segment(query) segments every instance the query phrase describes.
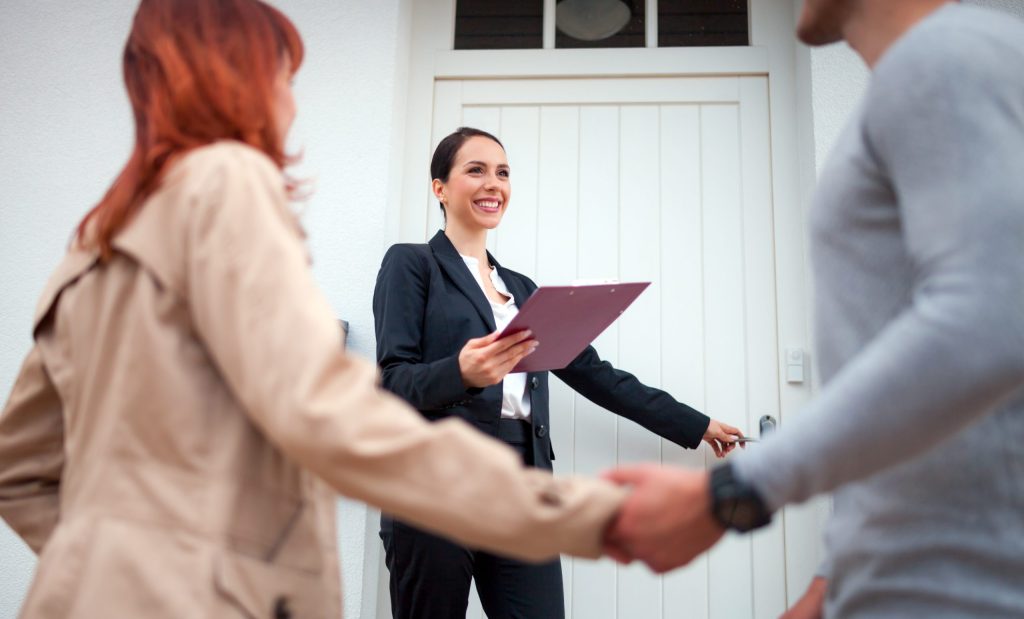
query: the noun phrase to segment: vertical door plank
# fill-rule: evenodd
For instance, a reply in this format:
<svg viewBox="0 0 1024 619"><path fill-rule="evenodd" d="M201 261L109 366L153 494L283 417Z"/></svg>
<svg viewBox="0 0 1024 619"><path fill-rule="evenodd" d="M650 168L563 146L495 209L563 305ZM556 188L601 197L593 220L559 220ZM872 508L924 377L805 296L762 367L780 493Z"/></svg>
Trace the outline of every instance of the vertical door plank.
<svg viewBox="0 0 1024 619"><path fill-rule="evenodd" d="M770 413L778 420L780 411L775 283L776 279L772 228L773 220L767 80L763 77L740 77L741 172L743 180L742 191L744 226L745 271L748 384L748 427L752 433L761 415ZM752 536L754 616L758 618L775 618L785 610L785 556L782 531L782 518L776 518L770 528L758 532Z"/></svg>
<svg viewBox="0 0 1024 619"><path fill-rule="evenodd" d="M498 229L490 234L495 237L494 256L505 266L535 279L535 265L537 253L537 229L540 107L510 106L501 109L501 131L497 136L504 144L510 168L511 199Z"/></svg>
<svg viewBox="0 0 1024 619"><path fill-rule="evenodd" d="M565 106L540 107L538 138L536 247L535 281L540 285L566 283L576 277L576 236L565 232L575 230L577 225L579 114L578 108ZM550 433L556 458L554 465L555 473L562 475L571 474L574 470L574 433L575 399L571 389L551 375L549 381L549 396L551 429ZM575 602L573 559L563 558L563 579L567 609L572 609Z"/></svg>
<svg viewBox="0 0 1024 619"><path fill-rule="evenodd" d="M576 235L565 233L577 228L578 179L578 108L560 107L542 107L540 112L538 174L538 210L536 236L537 248L535 273L538 284L563 284L572 280L576 273ZM551 431L556 458L555 467L557 473L570 475L574 470L573 455L574 433L574 398L571 390L552 376L550 397Z"/></svg>
<svg viewBox="0 0 1024 619"><path fill-rule="evenodd" d="M483 130L493 134L500 138L501 122L501 107L489 106L467 105L463 107L461 126ZM454 131L458 127L452 127L450 131Z"/></svg>
<svg viewBox="0 0 1024 619"><path fill-rule="evenodd" d="M620 172L619 211L620 277L622 281L652 281L651 285L619 319L619 367L634 374L645 384L660 385L661 337L660 297L662 280L660 267L659 142L659 111L657 106L622 106L620 113ZM661 617L661 581L639 562L619 568L618 589L618 617ZM661 457L661 438L624 418L616 418L618 427L618 463L659 462Z"/></svg>
<svg viewBox="0 0 1024 619"><path fill-rule="evenodd" d="M703 251L701 202L701 139L698 105L667 105L662 107L660 138L660 173L662 305L662 385L677 399L703 412L705 408L704 378ZM704 554L686 567L663 576L663 618L707 619L708 608L708 557ZM695 469L704 469L704 446L697 450L688 450L663 439L663 460L666 465Z"/></svg>
<svg viewBox="0 0 1024 619"><path fill-rule="evenodd" d="M619 276L618 229L619 207L619 108L615 106L582 106L580 110L580 134L579 145L580 173L579 188L580 196L578 229L562 231L564 235L577 234L579 239L579 262L577 272L579 278L586 279L614 278Z"/></svg>
<svg viewBox="0 0 1024 619"><path fill-rule="evenodd" d="M539 145L537 248L536 281L540 284L563 284L576 277L576 235L572 233L577 228L579 111L577 107L563 106L541 106Z"/></svg>
<svg viewBox="0 0 1024 619"><path fill-rule="evenodd" d="M705 297L707 413L714 418L739 426L745 425L747 414L746 387L744 257L739 140L739 118L737 105L706 105L701 107L703 213L705 276ZM709 554L709 598L710 618L753 616L749 538L730 535Z"/></svg>
<svg viewBox="0 0 1024 619"><path fill-rule="evenodd" d="M558 231L562 238L578 236L578 276L582 278L618 277L618 209L619 121L617 108L608 106L585 106L579 109L580 127L578 144L579 180L578 225L574 228L563 228ZM575 399L575 469L577 473L593 475L613 465L616 460L616 430L614 417L579 395ZM597 562L574 560L572 617L579 619L611 619L616 617L616 565L605 559ZM618 325L613 325L593 342L600 355L614 362L617 355ZM569 162L553 162L556 168L567 166Z"/></svg>

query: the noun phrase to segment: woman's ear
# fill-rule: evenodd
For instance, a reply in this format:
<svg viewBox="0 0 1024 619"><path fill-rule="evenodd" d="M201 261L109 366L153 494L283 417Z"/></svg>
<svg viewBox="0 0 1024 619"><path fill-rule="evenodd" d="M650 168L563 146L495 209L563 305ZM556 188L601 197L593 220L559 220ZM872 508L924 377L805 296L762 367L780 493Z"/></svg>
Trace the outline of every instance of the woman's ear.
<svg viewBox="0 0 1024 619"><path fill-rule="evenodd" d="M445 188L445 184L438 179L433 179L432 184L432 190L435 196L440 202L445 203L447 199Z"/></svg>

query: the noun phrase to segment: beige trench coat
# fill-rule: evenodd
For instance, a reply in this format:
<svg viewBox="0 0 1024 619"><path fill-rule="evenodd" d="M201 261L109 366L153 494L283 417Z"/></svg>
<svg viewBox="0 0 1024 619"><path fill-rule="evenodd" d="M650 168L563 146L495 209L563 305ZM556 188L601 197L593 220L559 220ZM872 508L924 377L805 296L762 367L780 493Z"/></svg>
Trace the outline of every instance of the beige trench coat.
<svg viewBox="0 0 1024 619"><path fill-rule="evenodd" d="M115 241L116 257L102 264L94 252L72 249L49 281L35 314L34 343L0 419L0 515L40 555L36 576L23 608L25 617L340 617L339 567L336 552L335 491L470 545L537 561L562 552L591 557L599 554L601 532L622 499L622 492L600 481L556 479L536 470L524 470L513 452L456 420L432 424L376 386L375 365L344 354L338 323L311 276L302 233L288 206L280 171L262 153L229 141L193 151L174 165L162 185Z"/></svg>

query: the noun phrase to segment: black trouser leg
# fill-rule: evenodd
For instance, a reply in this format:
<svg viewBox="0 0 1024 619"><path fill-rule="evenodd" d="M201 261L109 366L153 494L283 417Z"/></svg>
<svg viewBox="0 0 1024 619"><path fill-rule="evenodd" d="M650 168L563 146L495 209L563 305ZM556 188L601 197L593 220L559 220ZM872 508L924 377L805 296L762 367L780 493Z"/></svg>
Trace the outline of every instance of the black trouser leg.
<svg viewBox="0 0 1024 619"><path fill-rule="evenodd" d="M564 619L564 599L561 566L559 558L544 564L531 564L477 550L474 554L474 576L478 593L488 619ZM526 466L533 466L532 439L532 429L527 422L502 419L499 423L498 434L500 439L506 442L520 453Z"/></svg>
<svg viewBox="0 0 1024 619"><path fill-rule="evenodd" d="M561 566L558 559L542 564L531 564L479 551L475 553L474 576L481 602L488 619L564 619L564 602Z"/></svg>
<svg viewBox="0 0 1024 619"><path fill-rule="evenodd" d="M384 545L389 576L393 619L465 619L473 570L473 557L471 552L445 539L383 516L381 535Z"/></svg>
<svg viewBox="0 0 1024 619"><path fill-rule="evenodd" d="M481 551L471 551L448 540L382 515L381 537L384 543L394 619L465 619L471 581L475 578L482 605L489 619L564 619L564 601L560 561L556 559L543 565L531 564ZM521 453L525 466L533 465L530 437L530 425L524 421L500 420L499 437Z"/></svg>
<svg viewBox="0 0 1024 619"><path fill-rule="evenodd" d="M382 536L386 553L393 619L465 619L471 580L475 579L477 590L488 619L564 619L564 601L560 560L556 559L545 564L531 564L481 551L471 551L442 538L394 520L385 523L382 518Z"/></svg>

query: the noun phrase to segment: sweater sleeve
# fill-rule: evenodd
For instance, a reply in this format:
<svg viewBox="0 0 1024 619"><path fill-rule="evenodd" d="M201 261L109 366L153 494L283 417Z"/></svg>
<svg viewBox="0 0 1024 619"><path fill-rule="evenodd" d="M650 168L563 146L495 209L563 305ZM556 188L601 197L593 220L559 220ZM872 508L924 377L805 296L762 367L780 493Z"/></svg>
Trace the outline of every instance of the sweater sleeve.
<svg viewBox="0 0 1024 619"><path fill-rule="evenodd" d="M1005 405L1024 384L1024 175L1020 165L1024 144L1024 89L1018 68L1023 58L1007 59L1014 51L969 29L947 28L920 34L914 45L896 44L877 66L863 117L865 140L897 204L902 241L913 268L912 297L903 311L838 372L804 412L772 439L736 458L737 473L758 488L772 508L804 500L922 454L985 415Z"/></svg>

